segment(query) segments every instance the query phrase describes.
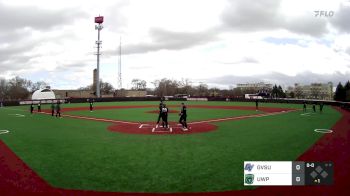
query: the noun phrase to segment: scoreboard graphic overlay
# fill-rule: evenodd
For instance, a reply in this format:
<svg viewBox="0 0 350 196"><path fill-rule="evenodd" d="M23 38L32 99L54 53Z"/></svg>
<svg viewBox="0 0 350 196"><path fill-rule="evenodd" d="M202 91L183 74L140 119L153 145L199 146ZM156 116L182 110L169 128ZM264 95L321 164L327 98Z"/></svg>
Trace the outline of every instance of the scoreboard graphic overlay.
<svg viewBox="0 0 350 196"><path fill-rule="evenodd" d="M291 161L244 161L244 186L292 186L317 185L333 185L333 174L334 164L331 162L313 162Z"/></svg>

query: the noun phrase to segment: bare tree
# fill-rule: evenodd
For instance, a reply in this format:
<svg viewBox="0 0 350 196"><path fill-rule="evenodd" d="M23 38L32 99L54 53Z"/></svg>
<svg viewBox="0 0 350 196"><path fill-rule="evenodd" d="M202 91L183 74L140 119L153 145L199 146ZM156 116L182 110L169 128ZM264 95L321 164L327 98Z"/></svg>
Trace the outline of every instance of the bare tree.
<svg viewBox="0 0 350 196"><path fill-rule="evenodd" d="M296 99L297 98L304 98L304 95L302 87L298 85L295 85L294 91Z"/></svg>
<svg viewBox="0 0 350 196"><path fill-rule="evenodd" d="M202 83L197 87L198 89L198 95L201 96L209 96L209 90L208 85Z"/></svg>
<svg viewBox="0 0 350 196"><path fill-rule="evenodd" d="M33 92L40 89L46 88L48 85L49 87L48 83L47 83L43 81L38 81L36 82L31 84L30 87L30 91Z"/></svg>
<svg viewBox="0 0 350 196"><path fill-rule="evenodd" d="M238 97L243 97L244 95L244 94L241 89L242 88L234 88L232 94L233 92L233 96Z"/></svg>
<svg viewBox="0 0 350 196"><path fill-rule="evenodd" d="M164 78L160 80L154 80L156 81L152 82L155 86L155 94L158 96L162 96L160 97L167 96L172 96L178 93L179 91L179 82L175 80L171 80Z"/></svg>
<svg viewBox="0 0 350 196"><path fill-rule="evenodd" d="M131 88L134 90L145 90L147 86L147 82L144 80L137 79L133 79L131 83L132 83L133 87Z"/></svg>
<svg viewBox="0 0 350 196"><path fill-rule="evenodd" d="M114 87L109 83L107 82L103 82L101 79L100 81L100 90L102 94L110 94L114 91ZM86 90L95 91L95 89L92 83L91 85L85 86L87 87L81 87L77 89L79 90Z"/></svg>
<svg viewBox="0 0 350 196"><path fill-rule="evenodd" d="M10 96L10 98L15 99L26 99L29 97L29 93L30 94L28 89L30 88L31 84L32 84L30 80L26 80L17 76L16 77L9 80L9 88L8 92Z"/></svg>
<svg viewBox="0 0 350 196"><path fill-rule="evenodd" d="M0 81L0 100L7 99L9 98L9 93L8 95L9 88L8 83L5 79L1 78Z"/></svg>

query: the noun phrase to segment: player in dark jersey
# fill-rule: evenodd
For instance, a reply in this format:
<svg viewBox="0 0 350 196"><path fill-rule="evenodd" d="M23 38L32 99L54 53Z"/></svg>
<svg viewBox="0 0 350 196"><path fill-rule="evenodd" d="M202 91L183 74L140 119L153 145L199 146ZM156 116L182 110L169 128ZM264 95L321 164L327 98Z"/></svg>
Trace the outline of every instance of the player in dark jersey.
<svg viewBox="0 0 350 196"><path fill-rule="evenodd" d="M60 102L57 102L56 107L56 117L61 117L61 111L60 113L61 109Z"/></svg>
<svg viewBox="0 0 350 196"><path fill-rule="evenodd" d="M159 113L157 121L157 125L158 125L162 116L162 109L164 104L162 99L159 104Z"/></svg>
<svg viewBox="0 0 350 196"><path fill-rule="evenodd" d="M163 104L162 111L161 109L162 124L163 128L169 128L168 123L168 113L169 111L167 107L166 108L166 104Z"/></svg>
<svg viewBox="0 0 350 196"><path fill-rule="evenodd" d="M258 99L255 100L256 107L256 111L258 111Z"/></svg>
<svg viewBox="0 0 350 196"><path fill-rule="evenodd" d="M316 112L316 103L314 102L312 106L313 112Z"/></svg>
<svg viewBox="0 0 350 196"><path fill-rule="evenodd" d="M34 107L32 102L31 104L30 107L30 113L33 114Z"/></svg>
<svg viewBox="0 0 350 196"><path fill-rule="evenodd" d="M181 103L181 109L179 122L182 126L183 131L187 131L188 130L187 123L187 108L185 104L183 103Z"/></svg>
<svg viewBox="0 0 350 196"><path fill-rule="evenodd" d="M322 101L319 105L320 109L320 113L323 113L323 107L324 105Z"/></svg>
<svg viewBox="0 0 350 196"><path fill-rule="evenodd" d="M303 112L306 112L306 107L307 109L306 103L304 100L303 105Z"/></svg>
<svg viewBox="0 0 350 196"><path fill-rule="evenodd" d="M39 102L37 106L38 108L38 112L41 112L41 102Z"/></svg>
<svg viewBox="0 0 350 196"><path fill-rule="evenodd" d="M52 101L51 108L51 113L53 117L55 112L55 107L53 102Z"/></svg>
<svg viewBox="0 0 350 196"><path fill-rule="evenodd" d="M92 112L93 108L93 100L91 99L89 99L90 112Z"/></svg>

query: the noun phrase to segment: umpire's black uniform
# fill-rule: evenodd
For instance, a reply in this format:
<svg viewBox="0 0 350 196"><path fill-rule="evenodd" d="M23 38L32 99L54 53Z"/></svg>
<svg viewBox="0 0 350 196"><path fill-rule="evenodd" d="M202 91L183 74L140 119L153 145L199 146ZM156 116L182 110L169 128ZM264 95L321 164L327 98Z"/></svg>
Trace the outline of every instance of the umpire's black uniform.
<svg viewBox="0 0 350 196"><path fill-rule="evenodd" d="M32 115L34 108L33 104L32 103L30 106L30 112Z"/></svg>
<svg viewBox="0 0 350 196"><path fill-rule="evenodd" d="M168 128L168 114L169 110L168 109L164 104L163 107L161 111L162 123L163 128Z"/></svg>
<svg viewBox="0 0 350 196"><path fill-rule="evenodd" d="M90 111L94 110L93 109L93 102L90 102Z"/></svg>
<svg viewBox="0 0 350 196"><path fill-rule="evenodd" d="M164 103L163 105L163 101L161 101L159 105L159 115L157 120L157 124L159 124L160 120L162 117L162 110Z"/></svg>
<svg viewBox="0 0 350 196"><path fill-rule="evenodd" d="M61 107L59 101L56 106L56 117L61 117Z"/></svg>
<svg viewBox="0 0 350 196"><path fill-rule="evenodd" d="M41 103L38 103L38 112L41 112Z"/></svg>
<svg viewBox="0 0 350 196"><path fill-rule="evenodd" d="M182 127L187 129L187 121L186 123L187 119L187 107L183 104L182 103L182 107L180 115L179 123L182 124Z"/></svg>

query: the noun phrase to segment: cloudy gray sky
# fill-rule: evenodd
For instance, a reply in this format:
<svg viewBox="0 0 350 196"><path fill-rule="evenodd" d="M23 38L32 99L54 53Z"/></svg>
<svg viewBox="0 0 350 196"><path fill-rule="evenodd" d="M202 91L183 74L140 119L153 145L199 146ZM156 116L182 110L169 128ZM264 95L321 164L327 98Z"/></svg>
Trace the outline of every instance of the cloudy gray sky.
<svg viewBox="0 0 350 196"><path fill-rule="evenodd" d="M56 89L78 88L92 83L92 70L96 67L95 44L97 33L94 27L94 17L100 15L105 16L104 28L101 32L102 41L101 78L117 87L117 71L119 39L122 38L122 69L123 87L128 88L132 79L137 78L146 80L149 87L153 87L151 82L165 77L180 80L186 78L196 83L204 82L219 88L227 88L241 82L257 82L262 81L280 84L284 86L291 85L296 82L306 83L315 82L344 82L350 79L350 0L241 0L149 0L145 1L129 0L101 0L97 1L69 0L0 0L0 78L10 78L17 75L34 81L43 80ZM316 16L317 11L323 15Z"/></svg>

